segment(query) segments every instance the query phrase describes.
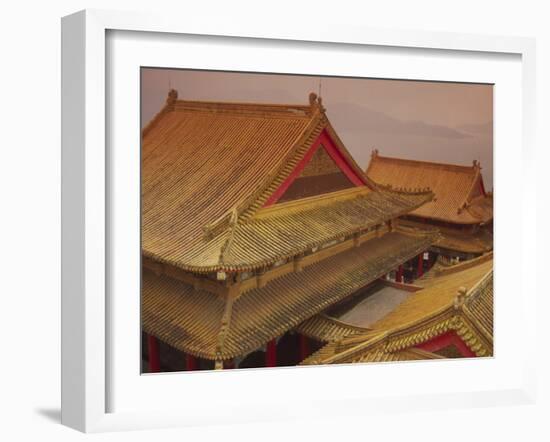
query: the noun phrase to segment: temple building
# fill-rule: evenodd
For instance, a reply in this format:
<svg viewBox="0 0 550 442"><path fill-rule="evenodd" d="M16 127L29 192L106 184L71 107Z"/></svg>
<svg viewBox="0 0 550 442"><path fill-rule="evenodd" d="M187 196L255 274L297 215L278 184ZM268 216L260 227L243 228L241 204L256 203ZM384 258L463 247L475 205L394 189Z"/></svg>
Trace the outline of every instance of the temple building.
<svg viewBox="0 0 550 442"><path fill-rule="evenodd" d="M342 320L325 313L313 317L301 324L299 330L312 338L325 343L323 347L301 363L307 365L364 362L373 362L493 356L493 257L491 252L478 258L447 267L434 267L413 285L400 288L407 293L395 306L391 297L381 297L379 307L371 312L371 322L358 325L350 313ZM355 305L351 310L358 309Z"/></svg>
<svg viewBox="0 0 550 442"><path fill-rule="evenodd" d="M440 239L438 231L400 225L400 218L432 200L434 194L427 189L403 190L383 188L374 183L354 161L328 120L321 99L312 93L307 105L287 105L204 102L179 100L173 89L161 110L142 131L142 321L144 371L211 369L287 365L297 365L324 344L299 332L301 324L349 298L353 298L390 273L399 275L404 262L422 259L424 253Z"/></svg>
<svg viewBox="0 0 550 442"><path fill-rule="evenodd" d="M402 159L382 156L374 149L366 172L367 176L376 183L396 189L403 189L421 187L428 187L435 193L435 198L430 202L420 207L403 217L408 225L417 226L434 226L441 232L443 239L431 249L434 254L425 258L431 265L436 255L451 261L469 259L491 251L493 247L493 195L485 190L480 164L474 160L472 166L463 166Z"/></svg>

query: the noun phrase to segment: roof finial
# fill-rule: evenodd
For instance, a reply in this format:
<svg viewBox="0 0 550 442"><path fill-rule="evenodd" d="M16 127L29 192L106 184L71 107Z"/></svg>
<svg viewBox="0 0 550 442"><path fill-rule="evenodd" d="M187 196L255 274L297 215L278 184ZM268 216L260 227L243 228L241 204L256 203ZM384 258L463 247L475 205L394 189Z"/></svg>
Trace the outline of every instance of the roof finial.
<svg viewBox="0 0 550 442"><path fill-rule="evenodd" d="M322 99L316 93L312 92L309 95L309 103L312 110L315 110L316 108L322 112L326 111L322 104Z"/></svg>
<svg viewBox="0 0 550 442"><path fill-rule="evenodd" d="M167 104L174 104L178 97L178 93L177 90L173 89L170 89L168 93L168 95L166 101Z"/></svg>
<svg viewBox="0 0 550 442"><path fill-rule="evenodd" d="M317 94L313 93L315 92L310 92L309 97L309 102L310 106L314 106L316 104L317 98Z"/></svg>
<svg viewBox="0 0 550 442"><path fill-rule="evenodd" d="M377 157L379 153L378 149L374 148L371 153L371 157L373 158Z"/></svg>

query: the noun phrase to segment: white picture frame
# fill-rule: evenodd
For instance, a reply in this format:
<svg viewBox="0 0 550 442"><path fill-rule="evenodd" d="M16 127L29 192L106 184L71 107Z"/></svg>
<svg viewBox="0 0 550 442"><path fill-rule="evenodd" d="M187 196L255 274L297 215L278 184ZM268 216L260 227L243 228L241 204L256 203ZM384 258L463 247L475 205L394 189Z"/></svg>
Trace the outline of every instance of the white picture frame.
<svg viewBox="0 0 550 442"><path fill-rule="evenodd" d="M244 399L232 398L230 402L236 415L222 409L208 414L198 405L193 413L188 409L173 407L114 411L110 410L109 395L114 386L110 374L113 358L109 335L114 319L108 295L113 286L109 278L110 243L117 230L110 227L113 200L109 183L112 165L107 146L106 120L110 118L107 97L111 75L106 76L108 51L107 36L109 32L152 32L167 36L182 35L281 41L291 45L306 42L313 44L336 44L340 47L376 47L381 51L392 48L438 50L440 54L465 51L481 58L490 54L505 54L520 57L521 71L519 126L523 179L523 187L517 190L523 209L519 216L521 239L516 245L521 256L521 275L528 275L527 256L535 256L535 230L528 227L535 218L536 194L532 170L534 158L535 41L527 38L349 28L339 25L320 27L313 23L261 25L212 21L205 17L197 17L184 24L176 17L94 10L87 10L62 18L62 368L62 423L85 432L206 424L210 422L242 422L278 418L359 413L367 413L380 407L387 411L420 408L460 407L533 402L535 395L535 365L533 342L535 323L536 288L534 279L523 277L518 281L524 315L520 319L525 347L519 355L523 376L499 388L458 393L432 391L424 395L403 395L342 397L337 403L334 396L324 401L312 396L308 400L312 407L251 404ZM197 376L193 383L213 383L218 388L244 381L243 377L254 378L251 382L265 383L266 371L236 370L232 373L217 373L206 380ZM290 370L273 370L269 376L289 378L294 376ZM167 387L177 381L174 376L148 376L157 378ZM392 371L395 367L377 365L377 373ZM487 367L464 361L472 364L472 370L487 371ZM498 249L496 245L496 279L499 272ZM357 377L359 366L345 374ZM254 395L254 387L249 387L249 395ZM494 225L498 233L499 217ZM500 143L497 132L495 143Z"/></svg>

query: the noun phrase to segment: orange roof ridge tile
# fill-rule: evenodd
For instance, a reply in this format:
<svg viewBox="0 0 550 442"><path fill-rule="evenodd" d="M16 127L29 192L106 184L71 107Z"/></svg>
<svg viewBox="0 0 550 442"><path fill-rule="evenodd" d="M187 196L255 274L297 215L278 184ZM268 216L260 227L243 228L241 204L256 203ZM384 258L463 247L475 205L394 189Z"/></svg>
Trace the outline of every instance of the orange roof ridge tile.
<svg viewBox="0 0 550 442"><path fill-rule="evenodd" d="M224 349L225 341L230 329L231 323L233 306L234 302L234 298L229 296L226 301L224 311L221 320L220 328L219 332L217 336L215 349L216 359L215 357L216 362L223 360L222 353L223 355Z"/></svg>
<svg viewBox="0 0 550 442"><path fill-rule="evenodd" d="M317 111L324 113L325 109L322 104L322 99L313 92L309 94L309 104L283 103L235 101L194 100L177 99L177 91L175 94L176 99L171 102L173 106L172 110L179 111L184 111L189 110L198 111L245 114L244 115L258 114L263 117L279 117L284 116L297 117L301 116L307 118Z"/></svg>
<svg viewBox="0 0 550 442"><path fill-rule="evenodd" d="M480 180L482 180L480 163L476 160L473 160L473 168L475 172L475 176L472 180L472 183L468 193L464 201L464 208L467 208L471 203L472 199L479 195L476 192L476 187L479 187L480 184ZM485 194L480 196L486 196Z"/></svg>
<svg viewBox="0 0 550 442"><path fill-rule="evenodd" d="M219 112L251 114L260 114L266 117L272 116L277 117L288 115L292 117L309 117L311 109L310 106L285 104L277 104L237 102L196 101L188 100L178 100L174 106L174 111L199 110L210 112Z"/></svg>
<svg viewBox="0 0 550 442"><path fill-rule="evenodd" d="M376 183L376 187L383 190L394 193L399 194L419 195L424 194L431 194L435 197L432 190L428 187L418 187L414 188L400 187L394 187L390 184L380 184Z"/></svg>
<svg viewBox="0 0 550 442"><path fill-rule="evenodd" d="M223 265L224 261L225 255L230 253L231 246L234 240L236 230L238 221L238 214L236 209L232 209L228 229L228 236L225 242L220 251L220 254L218 260L218 265Z"/></svg>
<svg viewBox="0 0 550 442"><path fill-rule="evenodd" d="M475 159L472 166L461 165L454 163L447 163L435 162L424 160L417 160L397 157L383 156L379 154L377 149L375 149L376 154L371 155L371 162L373 158L379 161L383 161L399 163L436 168L448 169L453 170L460 171L468 173L475 173L475 171L480 169L479 164Z"/></svg>

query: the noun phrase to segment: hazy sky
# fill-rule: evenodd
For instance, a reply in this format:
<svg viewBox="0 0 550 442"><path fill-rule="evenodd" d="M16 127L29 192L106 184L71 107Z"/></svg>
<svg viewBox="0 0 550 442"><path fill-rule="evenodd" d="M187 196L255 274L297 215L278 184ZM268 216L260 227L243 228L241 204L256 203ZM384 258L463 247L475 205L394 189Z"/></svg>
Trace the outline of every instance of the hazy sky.
<svg viewBox="0 0 550 442"><path fill-rule="evenodd" d="M367 166L372 148L377 148L381 155L431 161L470 165L474 159L480 161L486 188L492 190L493 172L493 86L472 84L321 77L321 94L329 119L342 140L362 168ZM310 91L318 93L320 77L155 69L142 69L142 126L146 124L163 105L170 86L178 91L180 99L201 100L307 104Z"/></svg>

